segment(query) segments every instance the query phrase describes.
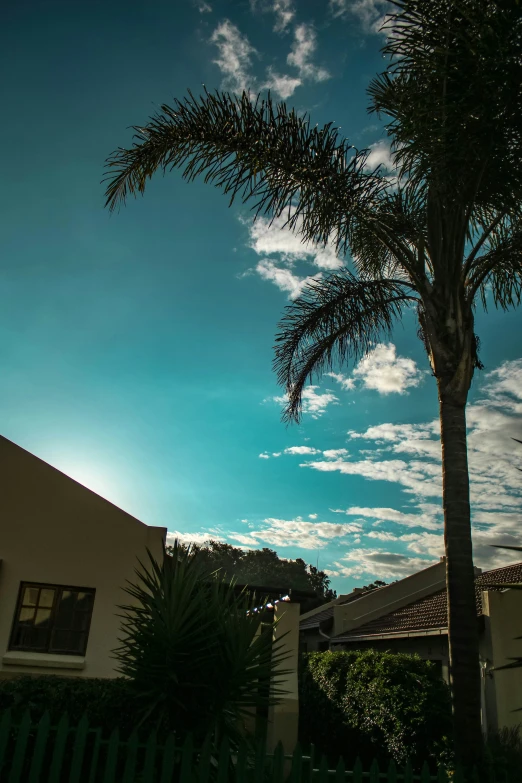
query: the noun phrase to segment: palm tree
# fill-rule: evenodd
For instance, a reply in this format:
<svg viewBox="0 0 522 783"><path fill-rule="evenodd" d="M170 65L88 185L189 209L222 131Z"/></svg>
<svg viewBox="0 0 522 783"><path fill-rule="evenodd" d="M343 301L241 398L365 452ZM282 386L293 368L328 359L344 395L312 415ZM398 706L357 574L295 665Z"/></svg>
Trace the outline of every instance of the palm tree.
<svg viewBox="0 0 522 783"><path fill-rule="evenodd" d="M335 242L339 253L348 256L346 270L311 284L287 310L277 335L275 368L289 396L284 418L299 421L303 388L326 368L365 356L373 343L388 335L405 310L416 309L419 329L437 383L441 424L444 515L449 617L449 634L456 750L463 763L471 764L481 743L479 663L471 535L465 408L474 370L480 366L473 318L477 304L508 308L519 304L522 292L522 11L519 0L395 0L384 50L388 68L369 85L370 111L386 118L397 170L395 179L368 167L368 151L355 149L331 123L319 128L283 104L244 93L239 97L220 92L189 96L161 109L145 126L135 128L137 138L130 149L118 149L108 160L107 203L112 210L132 194L143 193L148 179L157 171L183 167L183 177L190 181L201 175L231 197L253 202L253 214L287 218L286 224L306 242Z"/></svg>

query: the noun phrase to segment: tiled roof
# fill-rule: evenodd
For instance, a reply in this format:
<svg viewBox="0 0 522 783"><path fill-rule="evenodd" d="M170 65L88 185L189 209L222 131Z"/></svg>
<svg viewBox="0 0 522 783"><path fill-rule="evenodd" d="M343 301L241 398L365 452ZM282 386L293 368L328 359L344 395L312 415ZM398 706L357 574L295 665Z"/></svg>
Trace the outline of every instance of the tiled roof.
<svg viewBox="0 0 522 783"><path fill-rule="evenodd" d="M442 590L380 617L350 631L339 635L333 640L337 643L350 640L354 640L361 636L369 636L385 634L392 634L414 631L430 630L447 628L447 603L446 590ZM522 563L512 565L491 570L478 575L475 580L476 590L477 616L482 615L482 590L487 589L492 590L499 589L491 585L522 582Z"/></svg>

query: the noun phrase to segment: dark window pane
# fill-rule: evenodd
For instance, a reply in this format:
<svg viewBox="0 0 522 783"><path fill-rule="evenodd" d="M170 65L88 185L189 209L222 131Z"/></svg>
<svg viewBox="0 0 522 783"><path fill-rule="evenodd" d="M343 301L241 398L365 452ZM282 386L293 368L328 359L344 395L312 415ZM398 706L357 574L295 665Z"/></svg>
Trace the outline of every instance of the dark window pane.
<svg viewBox="0 0 522 783"><path fill-rule="evenodd" d="M89 621L89 615L85 612L75 612L73 620L73 630L78 631L83 631L87 629Z"/></svg>
<svg viewBox="0 0 522 783"><path fill-rule="evenodd" d="M85 634L81 633L77 633L70 631L57 631L54 632L52 639L50 650L54 652L58 652L76 654L84 654Z"/></svg>

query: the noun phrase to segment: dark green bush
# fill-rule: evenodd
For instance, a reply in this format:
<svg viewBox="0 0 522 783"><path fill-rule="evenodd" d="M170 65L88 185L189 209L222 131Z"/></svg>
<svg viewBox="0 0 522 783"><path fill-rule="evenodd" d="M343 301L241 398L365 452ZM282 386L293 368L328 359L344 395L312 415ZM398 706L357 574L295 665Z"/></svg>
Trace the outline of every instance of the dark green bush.
<svg viewBox="0 0 522 783"><path fill-rule="evenodd" d="M110 679L102 679L56 676L24 676L0 680L0 710L11 708L16 716L20 717L26 709L30 710L33 721L38 721L45 711L49 711L52 721L55 725L63 713L67 711L71 724L77 724L86 712L91 726L101 727L108 735L116 725L120 728L120 732L125 735L130 733L138 723L137 708L134 697L130 690L128 682L124 678Z"/></svg>
<svg viewBox="0 0 522 783"><path fill-rule="evenodd" d="M306 745L312 743L333 761L342 755L350 765L358 755L366 762L374 757L385 763L391 758L402 764L408 756L415 765L427 760L437 758L446 750L451 730L451 713L449 689L442 680L434 664L414 655L386 653L369 650L360 652L325 652L311 653L302 657L300 679L300 740Z"/></svg>

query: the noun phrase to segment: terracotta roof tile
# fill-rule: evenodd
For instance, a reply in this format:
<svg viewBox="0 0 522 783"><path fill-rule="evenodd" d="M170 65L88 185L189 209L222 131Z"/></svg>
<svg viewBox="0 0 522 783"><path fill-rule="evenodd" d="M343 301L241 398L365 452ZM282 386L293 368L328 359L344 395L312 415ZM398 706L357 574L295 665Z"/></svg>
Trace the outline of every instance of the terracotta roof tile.
<svg viewBox="0 0 522 783"><path fill-rule="evenodd" d="M361 636L401 633L408 631L418 631L442 628L447 628L447 605L446 590L442 590L371 621L346 633L341 634L333 640L337 643L344 641L353 640ZM482 615L482 590L487 589L498 589L491 585L522 582L522 563L512 565L495 569L480 574L476 579L476 593L477 615Z"/></svg>

